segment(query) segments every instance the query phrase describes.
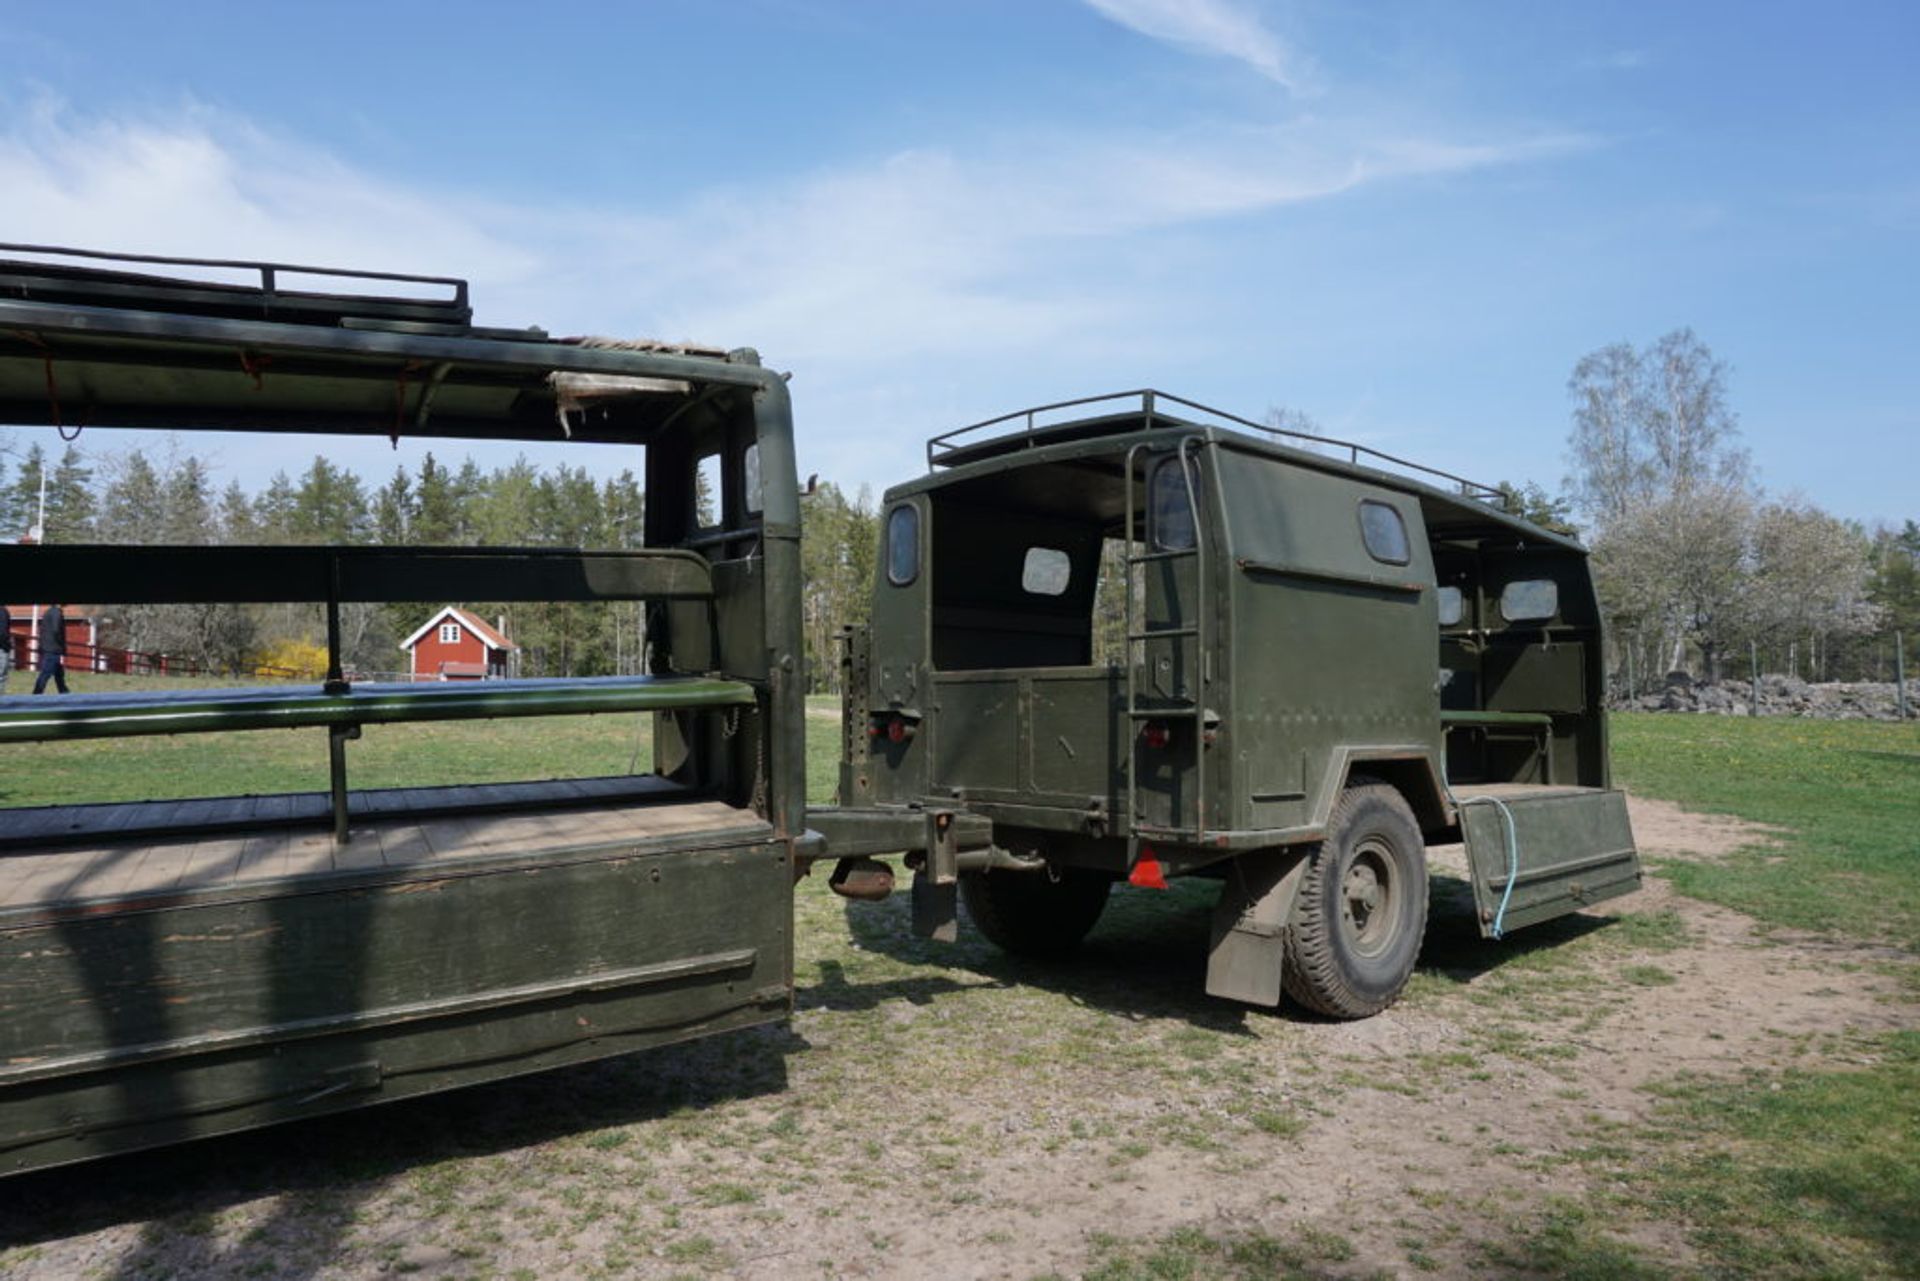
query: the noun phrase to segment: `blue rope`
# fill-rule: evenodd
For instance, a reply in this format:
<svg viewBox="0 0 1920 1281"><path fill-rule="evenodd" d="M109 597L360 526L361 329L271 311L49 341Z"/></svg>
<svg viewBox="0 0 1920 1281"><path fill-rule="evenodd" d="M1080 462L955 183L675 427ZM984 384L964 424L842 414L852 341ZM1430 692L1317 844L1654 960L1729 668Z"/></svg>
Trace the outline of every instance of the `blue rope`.
<svg viewBox="0 0 1920 1281"><path fill-rule="evenodd" d="M1454 801L1457 810L1471 804L1490 804L1498 810L1503 820L1508 856L1508 873L1504 890L1489 931L1490 937L1496 941L1502 939L1504 931L1504 919L1518 875L1517 827L1510 809L1500 799L1490 796L1471 797L1464 801L1453 798L1449 787L1448 794Z"/></svg>

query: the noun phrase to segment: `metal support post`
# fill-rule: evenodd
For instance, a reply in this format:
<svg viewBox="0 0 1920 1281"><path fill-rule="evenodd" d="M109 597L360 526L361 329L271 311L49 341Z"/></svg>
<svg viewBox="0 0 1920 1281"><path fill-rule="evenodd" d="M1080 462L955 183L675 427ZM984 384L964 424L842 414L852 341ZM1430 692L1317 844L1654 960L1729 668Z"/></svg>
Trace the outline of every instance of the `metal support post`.
<svg viewBox="0 0 1920 1281"><path fill-rule="evenodd" d="M328 731L330 788L334 841L340 845L348 844L350 839L345 751L345 742L361 737L361 727L357 726L331 726Z"/></svg>
<svg viewBox="0 0 1920 1281"><path fill-rule="evenodd" d="M1751 690L1749 715L1757 718L1760 714L1760 676L1757 653L1757 642L1750 641L1750 682Z"/></svg>

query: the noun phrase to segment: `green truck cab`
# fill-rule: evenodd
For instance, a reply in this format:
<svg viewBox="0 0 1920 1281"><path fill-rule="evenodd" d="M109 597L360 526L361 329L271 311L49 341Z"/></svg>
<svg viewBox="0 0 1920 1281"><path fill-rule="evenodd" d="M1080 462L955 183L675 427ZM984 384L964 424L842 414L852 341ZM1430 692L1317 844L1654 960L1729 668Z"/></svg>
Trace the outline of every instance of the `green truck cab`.
<svg viewBox="0 0 1920 1281"><path fill-rule="evenodd" d="M1044 407L934 438L926 476L886 493L870 624L848 635L841 809L809 814L839 861L835 888L872 898L891 886L869 857L890 841L912 844L916 925L951 938L959 899L986 936L1009 950L1046 954L1070 948L1093 926L1116 880L1155 886L1178 874L1220 878L1206 989L1215 996L1272 1006L1285 994L1320 1013L1353 1018L1383 1010L1403 989L1420 950L1428 905L1427 845L1465 840L1482 930L1491 937L1634 890L1641 876L1622 795L1610 786L1603 694L1602 630L1586 555L1577 543L1502 512L1493 490L1354 446L1268 428L1147 390Z"/></svg>

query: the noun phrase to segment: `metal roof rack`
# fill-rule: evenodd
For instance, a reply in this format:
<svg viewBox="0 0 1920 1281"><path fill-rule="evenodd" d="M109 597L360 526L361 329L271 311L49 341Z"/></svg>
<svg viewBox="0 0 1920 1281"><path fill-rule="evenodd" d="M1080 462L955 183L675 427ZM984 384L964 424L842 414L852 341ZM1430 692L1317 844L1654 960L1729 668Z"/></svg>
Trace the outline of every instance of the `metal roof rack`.
<svg viewBox="0 0 1920 1281"><path fill-rule="evenodd" d="M977 422L931 438L927 445L928 468L954 466L981 458L1093 435L1137 429L1135 419L1143 419L1145 428L1203 425L1161 412L1162 405L1173 405L1230 426L1343 451L1350 465L1382 466L1414 474L1415 479L1440 479L1464 495L1486 503L1500 499L1500 489L1356 443L1261 423L1153 389L1138 389L1051 403ZM1132 402L1138 402L1138 411L1055 419L1061 411L1097 405L1128 405ZM1006 423L1021 423L1019 430L971 441L960 439ZM1092 419L1103 419L1113 425L1096 427Z"/></svg>
<svg viewBox="0 0 1920 1281"><path fill-rule="evenodd" d="M71 305L127 308L185 314L277 320L345 327L464 328L472 324L467 281L457 278L342 269L285 263L103 252L48 245L0 243L0 296ZM364 291L332 292L287 287L287 277L310 277L328 281L360 282ZM124 263L188 269L168 274L95 266L90 263ZM245 284L221 277L255 277ZM405 288L375 292L396 284Z"/></svg>

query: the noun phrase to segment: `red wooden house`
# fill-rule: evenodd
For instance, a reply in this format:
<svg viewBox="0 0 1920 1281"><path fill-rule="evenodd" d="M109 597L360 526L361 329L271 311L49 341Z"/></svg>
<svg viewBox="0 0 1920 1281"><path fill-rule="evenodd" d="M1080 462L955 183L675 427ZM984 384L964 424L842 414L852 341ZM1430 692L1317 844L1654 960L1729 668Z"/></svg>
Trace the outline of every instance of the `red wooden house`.
<svg viewBox="0 0 1920 1281"><path fill-rule="evenodd" d="M400 644L409 653L411 677L414 681L503 678L509 674L511 655L520 648L473 613L450 604Z"/></svg>

